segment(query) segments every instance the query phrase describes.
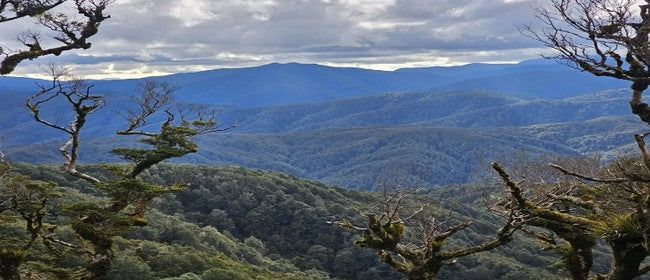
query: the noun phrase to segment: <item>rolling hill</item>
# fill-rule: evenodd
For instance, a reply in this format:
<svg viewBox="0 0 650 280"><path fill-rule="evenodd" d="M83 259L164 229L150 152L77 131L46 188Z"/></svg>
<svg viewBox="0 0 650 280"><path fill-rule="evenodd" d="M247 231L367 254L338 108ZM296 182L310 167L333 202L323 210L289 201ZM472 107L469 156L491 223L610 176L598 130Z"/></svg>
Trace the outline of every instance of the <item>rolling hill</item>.
<svg viewBox="0 0 650 280"><path fill-rule="evenodd" d="M323 102L254 108L241 108L222 106L211 106L217 113L217 120L226 125L237 122L238 128L231 133L261 133L292 132L328 128L398 125L422 125L456 127L497 127L530 125L550 123L579 122L606 116L630 116L627 104L627 90L618 90L608 90L566 99L524 99L487 91L438 91L382 94ZM40 129L41 125L34 122L29 113L22 105L24 100L13 95L0 105L0 135L5 135L5 146L22 145L45 141L60 134L54 131ZM89 116L89 122L94 123L83 134L90 137L108 136L123 125L124 120L115 113L124 110L126 100L109 95L106 107ZM65 104L53 104L50 109L52 119L64 119Z"/></svg>
<svg viewBox="0 0 650 280"><path fill-rule="evenodd" d="M421 125L343 128L332 128L294 132L272 133L229 133L204 135L198 138L201 149L198 153L184 157L183 162L206 164L232 164L268 170L287 172L298 176L325 181L347 187L369 189L385 174L392 170L415 176L421 176L430 186L464 182L481 168L486 168L487 161L518 153L541 154L552 153L570 155L589 152L606 152L618 147L634 143L631 135L639 131L638 122L622 117L604 117L582 122L487 128L438 127ZM49 142L10 147L4 150L9 158L38 163L57 163L61 160L56 152L60 142ZM89 138L80 149L81 160L85 162L117 161L107 151L120 145L128 145L128 141L118 136ZM609 157L619 156L615 153Z"/></svg>
<svg viewBox="0 0 650 280"><path fill-rule="evenodd" d="M628 111L626 89L612 89L581 95L575 95L580 79L562 85L574 92L567 98L537 98L532 90L528 96L481 90L433 90L370 94L370 87L385 91L399 87L424 87L423 80L410 84L392 76L411 77L422 75L454 83L454 79L489 79L538 71L549 73L558 70L560 66L537 60L513 65L494 65L476 64L456 67L404 69L388 72L359 69L343 69L314 65L278 64L242 69L226 69L168 76L160 79L185 86L178 96L181 101L211 103L210 94L220 80L229 80L223 86L238 87L249 84L237 101L230 100L223 105L206 105L218 112L218 118L223 124L237 123L239 127L226 133L203 135L199 139L202 148L199 153L182 159L186 162L206 164L232 164L284 172L354 188L369 189L386 170L399 169L413 176L422 176L429 185L439 185L464 182L487 160L521 151L534 154L548 153L571 154L601 152L610 158L630 151L631 135L642 129ZM38 163L56 163L60 161L56 149L65 135L36 123L22 106L24 95L15 93L5 93L5 102L0 104L0 133L3 137L2 147L10 159ZM87 162L116 161L106 150L130 142L114 135L114 131L122 127L124 122L115 112L125 110L128 97L115 92L107 96L107 106L87 118L90 125L82 132L86 140L80 159ZM284 91L307 98L289 98L275 103L281 104L308 100L317 102L260 107L252 107L266 96L264 90L277 91L267 96L277 95ZM132 86L139 80L96 81L98 88L118 88ZM52 103L47 110L52 118L65 123L65 103ZM318 98L309 95L337 87L337 95L318 94ZM19 79L13 86L20 87L30 83L30 79ZM159 116L151 121L154 127L165 116ZM579 72L555 76L564 79ZM0 84L5 83L14 78L1 78ZM362 96L343 94L349 90ZM275 85L264 88L267 83Z"/></svg>
<svg viewBox="0 0 650 280"><path fill-rule="evenodd" d="M153 182L187 182L191 186L187 190L154 200L150 226L134 230L116 240L117 272L138 270L139 279L189 279L209 276L245 279L327 279L328 275L340 279L399 279L398 275L377 262L376 254L353 245L354 234L326 224L333 218L349 218L357 222L379 200L376 193L348 189L373 189L377 181L393 176L422 181L426 187L437 186L413 198L412 204L433 204L437 213L445 213L455 221L473 221L473 226L451 241L451 246L478 242L492 235L499 221L480 206L481 194L477 189L450 185L465 182L486 167L486 162L523 153L574 155L599 151L611 159L634 148L632 135L645 127L628 112L626 90L606 90L580 95L584 91L606 88L614 84L591 83L556 69L556 65L528 62L515 65L469 65L460 67L405 69L389 72L293 64L276 64L258 67L175 75L159 78L185 87L179 94L180 101L206 104L216 110L224 123L238 122L238 129L196 137L201 150L172 164L159 164L143 175ZM11 161L61 164L57 149L64 136L33 122L22 104L31 79L1 78L0 83L5 98L0 105L0 130L2 150ZM555 266L549 252L542 252L524 237L505 247L466 258L439 274L441 279L480 279L558 279L563 277ZM108 151L115 146L133 145L135 137L114 136L113 132L124 124L114 111L125 109L127 97L122 94L139 80L97 81L98 89L114 91L107 106L89 118L80 152L83 170L99 171L101 167L86 164L117 161ZM63 177L55 166L16 164L16 169L37 179L60 182L74 193L90 189L77 179ZM50 116L63 122L66 116L63 103L53 103L47 110ZM595 270L604 271L609 260L597 254ZM295 176L320 180L348 188L335 187ZM551 86L530 87L543 80ZM150 125L155 126L163 116L156 116ZM252 170L225 164L272 171ZM214 93L231 90L226 96ZM469 90L475 85L482 90Z"/></svg>
<svg viewBox="0 0 650 280"><path fill-rule="evenodd" d="M325 101L390 92L407 92L421 90L490 90L516 96L539 98L564 98L606 89L625 87L627 83L612 79L600 79L565 66L543 60L532 60L514 64L473 64L449 67L409 68L392 71L383 71L355 68L329 67L320 65L291 63L280 64L276 63L254 67L210 70L201 72L177 74L153 78L181 87L177 94L180 100L188 102L245 107L261 107ZM17 94L25 96L34 91L36 80L11 77L0 77L0 87L2 95ZM143 79L109 80L93 81L98 91L113 92L117 96L130 95Z"/></svg>

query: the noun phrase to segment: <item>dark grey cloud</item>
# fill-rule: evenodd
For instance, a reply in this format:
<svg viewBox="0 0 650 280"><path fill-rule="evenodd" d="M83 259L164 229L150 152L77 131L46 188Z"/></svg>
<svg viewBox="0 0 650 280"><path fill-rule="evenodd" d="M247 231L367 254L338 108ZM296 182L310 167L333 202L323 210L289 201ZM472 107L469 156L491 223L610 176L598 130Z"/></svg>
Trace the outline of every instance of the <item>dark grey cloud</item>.
<svg viewBox="0 0 650 280"><path fill-rule="evenodd" d="M543 5L542 1L514 1L492 0L472 1L468 0L446 1L406 0L398 0L388 10L388 17L392 16L405 20L418 18L424 21L423 25L408 26L388 32L389 42L409 41L407 45L429 49L443 49L447 50L460 49L481 50L514 49L538 46L536 42L522 36L516 26L530 23L532 16L532 6L539 6Z"/></svg>
<svg viewBox="0 0 650 280"><path fill-rule="evenodd" d="M519 34L515 26L530 22L533 14L531 6L544 5L546 1L538 0L266 0L117 0L110 9L112 17L93 40L93 46L90 50L75 52L52 60L78 65L78 70L95 78L125 75L160 74L208 69L218 67L233 67L292 61L391 69L402 66L415 66L477 62L513 61L534 57L539 45ZM6 42L16 26L0 25L0 42ZM19 74L31 74L36 67L31 64L21 68Z"/></svg>
<svg viewBox="0 0 650 280"><path fill-rule="evenodd" d="M100 63L121 62L131 62L150 63L148 62L156 63L173 62L172 58L162 55L143 56L133 55L111 55L101 56L81 55L73 53L66 53L59 56L58 60L63 62L64 61L69 63L78 64L96 64Z"/></svg>

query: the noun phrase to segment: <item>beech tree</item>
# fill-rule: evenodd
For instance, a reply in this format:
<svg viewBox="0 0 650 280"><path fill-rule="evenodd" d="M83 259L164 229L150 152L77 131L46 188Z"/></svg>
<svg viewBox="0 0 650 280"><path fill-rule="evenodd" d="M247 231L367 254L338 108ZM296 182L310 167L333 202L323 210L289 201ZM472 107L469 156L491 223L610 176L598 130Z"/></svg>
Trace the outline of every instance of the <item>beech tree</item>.
<svg viewBox="0 0 650 280"><path fill-rule="evenodd" d="M11 165L4 160L4 156L0 151L0 224L4 224L18 220L25 224L26 238L22 240L0 238L0 278L10 280L20 279L19 274L19 268L23 261L26 254L41 239L46 246L50 246L52 240L48 239L46 224L44 218L47 214L51 200L61 195L55 183L31 180L28 176L21 175L11 172Z"/></svg>
<svg viewBox="0 0 650 280"><path fill-rule="evenodd" d="M645 123L650 123L650 110L647 103L643 102L643 93L650 84L650 47L649 43L650 27L650 1L645 0L646 4L636 5L640 1L626 0L550 0L550 9L538 8L536 13L543 27L538 28L528 25L522 27L523 34L534 39L555 50L555 54L546 57L560 60L570 66L597 76L602 76L631 81L632 92L630 103L632 112L641 118Z"/></svg>
<svg viewBox="0 0 650 280"><path fill-rule="evenodd" d="M0 76L13 72L18 64L25 60L29 60L48 55L59 55L64 52L75 49L87 49L92 46L88 39L96 34L101 23L111 17L103 13L112 0L0 0L0 23L19 25L22 20L30 18L39 24L41 30L24 30L16 35L21 47L11 48L0 43ZM20 218L24 223L28 238L24 241L11 240L3 243L0 252L0 277L4 279L20 279L19 268L28 252L40 238L45 247L53 251L56 244L68 247L76 247L72 244L58 239L54 234L55 226L47 225L44 219L47 211L51 208L52 198L58 195L56 185L49 182L36 181L11 171L11 164L4 159L4 154L0 152L0 223L5 223L13 219ZM51 90L58 87L59 91L48 100L39 100L30 108L38 120L38 105L49 101L61 93L74 104L78 119L77 126L63 129L67 131L78 131L83 127L85 116L94 110L101 98L89 94L82 96L75 91L75 95L66 95L56 78ZM69 154L64 148L61 152L66 158L66 168L69 173L83 178L83 173L76 172L75 164L79 137L71 137ZM45 122L55 128L63 128L46 121ZM81 88L82 84L77 82L76 87ZM66 3L71 3L70 7L65 7ZM42 88L42 94L48 91ZM87 105L88 101L95 105Z"/></svg>
<svg viewBox="0 0 650 280"><path fill-rule="evenodd" d="M397 187L384 188L380 213L366 213L367 222L365 226L358 226L347 220L329 222L343 228L360 232L362 237L354 243L360 246L377 251L380 260L404 275L408 280L434 280L443 267L454 264L459 258L473 254L494 249L511 241L513 233L520 228L523 222L521 214L512 210L501 228L497 230L494 239L461 248L449 249L444 248L445 242L455 234L469 227L472 223L466 222L451 224L451 219L440 220L434 215L422 215L423 206L406 216L402 213L408 212L403 205L405 201L410 194ZM420 218L417 223L406 224L409 220ZM417 229L409 234L407 230L412 230ZM389 194L388 189L394 189Z"/></svg>
<svg viewBox="0 0 650 280"><path fill-rule="evenodd" d="M51 84L40 86L40 90L25 102L36 122L69 135L58 150L65 161L63 166L66 173L85 181L104 193L108 201L106 205L94 202L80 202L60 206L60 213L70 218L69 225L74 231L78 240L74 243L58 240L54 231L41 224L48 193L33 198L39 200L28 203L42 205L42 207L28 207L37 214L32 216L38 221L26 220L31 238L27 243L31 245L38 239L42 239L44 245L53 251L65 249L86 256L88 263L84 270L77 273L80 279L106 279L113 259L112 238L132 227L146 225L145 213L151 200L162 194L182 190L187 186L184 182L177 182L164 186L143 181L139 176L154 165L167 159L197 152L199 147L190 138L199 134L224 130L232 127L220 128L211 113L197 107L174 104L173 93L177 88L165 83L149 81L142 84L132 99L135 106L123 114L127 123L126 128L117 131L117 135L131 135L140 136L139 142L149 145L152 148L116 148L110 151L131 164L103 164L111 175L104 174L100 177L79 170L77 166L82 129L87 125L87 116L102 107L105 101L103 96L93 92L92 86L80 79L66 79L66 72L52 67L53 79ZM67 104L70 117L66 123L62 116L47 119L52 114L44 114L45 105L54 102ZM13 262L5 261L0 251L0 273L7 271L8 279L18 279L20 258ZM166 116L157 129L148 122L155 113ZM40 186L45 183L36 183L20 176L27 186ZM28 245L15 254L28 250ZM9 263L13 265L4 270Z"/></svg>
<svg viewBox="0 0 650 280"><path fill-rule="evenodd" d="M562 180L557 174L536 181L523 175L523 181L515 180L511 174L497 162L492 164L503 182L506 198L500 205L502 210L515 211L526 217L526 224L543 232L532 232L546 247L559 253L566 268L573 279L632 279L650 271L650 267L641 267L650 250L650 159L644 139L649 133L633 135L641 155L640 159L623 159L606 166L593 163L588 163L599 170L590 174L576 170L582 164L551 164L551 168L564 175ZM631 112L650 125L650 107L643 100L644 92L650 84L650 1L617 0L550 0L550 9L540 8L535 11L543 27L522 26L522 33L555 50L555 54L546 57L559 60L570 66L595 75L631 81ZM592 250L598 240L604 240L609 244L612 252L612 263L607 275L594 275L591 271L593 260Z"/></svg>
<svg viewBox="0 0 650 280"><path fill-rule="evenodd" d="M59 55L64 52L75 49L87 49L92 46L88 39L96 34L101 23L111 16L103 14L106 8L113 0L0 0L0 23L12 24L23 18L32 18L38 22L42 30L38 31L32 30L25 30L16 36L23 48L11 49L7 47L0 47L0 53L5 56L0 62L0 75L10 74L20 62L48 55ZM57 9L64 6L66 2L72 2L75 10L73 12ZM43 35L40 31L47 31L49 35Z"/></svg>
<svg viewBox="0 0 650 280"><path fill-rule="evenodd" d="M647 167L637 159L623 159L604 166L591 160L575 159L561 160L561 165L555 163L545 167L546 174L540 175L520 175L524 172L510 172L498 163L491 164L503 182L506 199L495 205L508 212L514 211L524 218L525 224L530 227L523 230L540 240L545 250L551 250L559 254L563 268L567 270L572 279L633 279L650 271L650 266L643 265L648 253L648 233L650 229L648 218L648 204L650 196L650 173ZM606 274L595 274L592 270L594 256L593 251L599 239L609 244L612 260L609 270ZM528 168L543 169L539 166ZM563 167L570 166L572 170Z"/></svg>

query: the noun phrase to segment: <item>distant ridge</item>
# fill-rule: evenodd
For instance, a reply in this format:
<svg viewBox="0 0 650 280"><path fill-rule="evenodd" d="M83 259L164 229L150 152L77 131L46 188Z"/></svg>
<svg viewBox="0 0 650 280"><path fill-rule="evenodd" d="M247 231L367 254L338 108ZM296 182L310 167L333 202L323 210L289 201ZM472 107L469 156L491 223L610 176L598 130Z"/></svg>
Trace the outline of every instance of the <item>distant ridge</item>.
<svg viewBox="0 0 650 280"><path fill-rule="evenodd" d="M211 164L233 164L285 172L351 187L368 188L381 173L397 164L408 167L412 176L427 170L426 181L432 185L465 182L481 165L480 159L519 152L574 154L600 151L611 157L626 153L633 141L630 137L640 129L638 121L631 116L627 102L629 91L626 84L618 81L593 77L562 65L541 61L528 61L520 64L474 64L452 67L430 67L382 71L354 68L341 68L310 64L287 63L235 69L223 69L172 75L155 78L179 86L178 99L185 102L201 103L216 110L218 120L227 125L235 121L240 125L227 133L204 135L198 139L202 147L199 153L183 158L185 162ZM10 160L37 162L60 162L56 149L64 135L58 131L45 129L33 120L24 106L25 99L36 88L34 79L0 77L0 139L3 150ZM80 158L86 162L109 161L117 159L105 152L122 139L113 137L115 129L123 128L124 121L114 113L130 105L125 101L143 79L94 81L95 90L109 92L107 106L88 118L90 125L81 134L87 139ZM66 104L53 103L45 113L56 119L64 114ZM165 117L162 113L150 121L151 125L162 122Z"/></svg>
<svg viewBox="0 0 650 280"><path fill-rule="evenodd" d="M405 125L419 125L457 127L496 127L533 125L551 123L580 122L606 116L629 116L629 109L625 102L628 98L626 89L604 91L563 99L524 99L490 91L458 90L379 94L328 101L254 108L241 108L225 106L209 106L216 110L218 120L225 125L236 122L239 126L231 133L268 133L301 131L328 128ZM24 100L20 95L10 95L0 105L0 135L12 135L4 140L4 145L9 146L44 141L57 136L64 136L56 131L39 129L41 125L33 121L27 109L23 108ZM119 97L109 96L108 105L89 117L89 121L97 125L88 127L83 135L97 137L113 135L113 131L121 127L124 120L114 115L116 111L124 110L124 102L120 102ZM54 105L52 113L55 115L64 111L54 109L59 107Z"/></svg>
<svg viewBox="0 0 650 280"><path fill-rule="evenodd" d="M226 105L241 107L259 107L318 102L390 92L406 92L436 89L453 90L489 90L522 97L537 98L566 98L605 89L625 87L627 83L613 79L600 79L566 66L544 60L532 60L514 64L470 64L461 66L445 67L406 68L393 71L383 71L357 68L333 67L314 64L286 63L275 63L253 67L210 70L193 73L184 73L152 78L158 80L168 82L181 87L178 93L179 99L189 102ZM118 95L129 95L143 79L109 80L93 81L97 89L113 92ZM34 80L24 78L0 77L0 90L3 94L19 92L25 94L34 91Z"/></svg>
<svg viewBox="0 0 650 280"><path fill-rule="evenodd" d="M256 168L286 172L299 176L357 188L368 188L375 182L377 175L393 167L407 168L415 175L423 171L429 184L464 183L486 160L523 151L532 154L556 153L572 155L593 152L604 152L608 158L627 151L633 140L630 136L642 129L637 119L632 117L626 104L628 94L627 89L603 91L581 96L562 99L523 99L488 91L441 91L382 94L322 102L255 108L213 107L219 110L219 120L227 124L235 120L239 122L238 128L222 133L203 135L197 139L202 147L199 153L183 158L183 162L209 164L233 164ZM32 121L20 104L9 105L0 102L0 134L9 136L3 143L7 157L12 160L45 163L61 162L57 150L63 135L57 131L42 129L41 125ZM89 119L92 125L82 133L87 140L81 151L81 160L85 162L113 161L117 159L106 152L125 139L112 134L124 123L112 113L116 106L104 108Z"/></svg>

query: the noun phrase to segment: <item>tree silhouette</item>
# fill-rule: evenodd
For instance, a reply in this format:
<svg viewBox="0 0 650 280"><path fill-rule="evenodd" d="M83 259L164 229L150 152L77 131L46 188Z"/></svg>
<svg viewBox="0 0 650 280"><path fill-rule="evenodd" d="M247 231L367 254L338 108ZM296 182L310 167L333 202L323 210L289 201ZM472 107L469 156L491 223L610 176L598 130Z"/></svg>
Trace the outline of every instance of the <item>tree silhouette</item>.
<svg viewBox="0 0 650 280"><path fill-rule="evenodd" d="M42 35L39 31L27 30L17 35L19 40L23 47L15 50L0 47L0 53L4 55L0 63L0 75L5 75L13 72L18 64L27 59L32 60L39 57L49 55L59 55L64 52L75 49L87 49L92 46L88 39L96 34L101 23L111 16L103 14L106 8L113 0L0 0L0 23L10 23L26 17L34 18L40 25L41 29L51 33L48 37ZM75 12L59 11L66 1L74 4ZM44 42L44 38L50 39Z"/></svg>
<svg viewBox="0 0 650 280"><path fill-rule="evenodd" d="M639 116L645 123L650 123L650 109L646 103L642 101L643 93L650 84L650 46L648 41L650 33L650 1L645 0L646 4L636 6L637 1L625 0L616 1L602 0L550 0L551 9L536 8L536 15L543 25L542 29L527 25L520 28L523 34L534 39L555 50L556 54L546 57L557 59L573 67L597 76L602 76L631 81L632 95L630 103L633 113Z"/></svg>
<svg viewBox="0 0 650 280"><path fill-rule="evenodd" d="M379 214L373 213L366 214L367 222L365 226L357 226L347 220L329 222L343 228L360 232L362 237L355 242L357 245L377 251L380 260L405 276L408 280L434 280L443 267L454 264L458 258L493 249L508 243L512 240L512 235L523 223L522 216L517 216L513 210L504 223L496 232L494 239L461 248L445 249L444 245L450 237L470 226L471 222L461 222L449 226L450 220L438 220L435 215L420 217L425 207L423 205L405 218L399 215L408 211L403 204L413 192L406 192L396 185L387 186L384 180L383 185L382 201ZM415 234L418 238L408 237L407 229L420 228ZM420 218L419 223L407 226L407 222L414 218Z"/></svg>
<svg viewBox="0 0 650 280"><path fill-rule="evenodd" d="M644 139L648 133L633 135L641 154L641 159L623 159L606 166L594 162L583 164L574 162L563 164L551 164L551 168L556 170L555 174L534 178L523 176L522 181L514 180L506 169L497 163L492 163L505 187L506 198L500 205L502 210L515 211L527 217L526 224L545 231L534 233L548 248L560 253L565 267L573 279L632 279L650 271L650 267L641 265L650 252L650 158ZM549 9L540 8L535 11L543 27L523 26L521 32L555 50L555 54L546 57L560 60L570 66L595 75L631 81L631 112L650 125L650 107L643 100L643 94L650 84L650 0L638 5L639 1L623 0L551 0ZM590 275L593 259L592 250L599 239L608 242L612 252L612 264L607 275ZM590 165L591 172L579 171Z"/></svg>
<svg viewBox="0 0 650 280"><path fill-rule="evenodd" d="M103 192L110 202L106 206L96 202L80 202L67 205L63 205L61 213L71 218L70 225L79 240L78 244L67 244L67 249L76 251L88 257L88 264L79 279L106 279L113 259L112 238L132 227L146 225L145 213L151 200L165 193L183 190L187 185L182 182L175 182L168 187L143 181L139 175L154 165L167 159L197 152L199 147L190 138L199 134L224 130L233 127L219 128L212 114L194 106L175 105L173 101L173 93L177 88L165 83L150 81L141 84L138 93L131 98L137 107L124 113L128 125L126 129L117 131L117 135L137 135L142 137L138 140L152 148L116 148L110 151L131 163L129 164L108 164L104 165L112 175L101 179L77 169L78 152L81 132L87 123L87 116L101 107L104 102L103 96L93 93L92 86L82 80L74 79L66 79L65 71L53 69L53 82L49 85L40 87L40 91L27 99L26 104L36 121L49 127L66 133L70 137L61 146L59 150L64 159L64 169L68 174L84 180ZM69 106L68 112L72 115L67 124L59 118L50 121L41 112L47 103L62 101ZM157 129L152 129L147 120L156 113L164 114L166 118Z"/></svg>

